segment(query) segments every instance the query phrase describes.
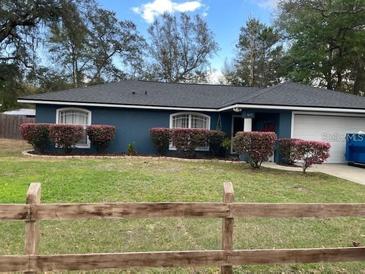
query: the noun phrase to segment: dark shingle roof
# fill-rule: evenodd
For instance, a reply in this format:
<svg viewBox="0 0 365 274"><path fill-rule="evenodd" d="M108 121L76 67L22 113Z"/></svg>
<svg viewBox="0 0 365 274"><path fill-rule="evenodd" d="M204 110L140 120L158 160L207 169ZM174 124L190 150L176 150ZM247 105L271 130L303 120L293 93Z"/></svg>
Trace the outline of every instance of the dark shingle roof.
<svg viewBox="0 0 365 274"><path fill-rule="evenodd" d="M118 82L92 86L84 88L78 88L69 90L33 95L22 98L21 99L74 102L137 105L198 108L219 108L233 99L241 100L250 96L258 88L237 87L218 85L184 84L160 83L161 82L143 81L126 80Z"/></svg>
<svg viewBox="0 0 365 274"><path fill-rule="evenodd" d="M126 80L118 82L87 87L27 96L19 99L24 100L54 101L84 103L90 103L128 105L171 107L194 108L210 108L217 109L239 103L246 104L274 105L293 106L311 107L342 108L365 109L365 97L356 96L339 92L307 86L291 82L287 82L279 85L263 89L244 87L237 87L222 85L184 84L162 83L158 82Z"/></svg>
<svg viewBox="0 0 365 274"><path fill-rule="evenodd" d="M291 82L288 82L261 90L259 95L248 100L247 103L254 104L261 104L280 105L293 106L316 107L341 108L354 108L365 109L365 97L357 96L341 92L329 90L321 88L315 88L313 87Z"/></svg>

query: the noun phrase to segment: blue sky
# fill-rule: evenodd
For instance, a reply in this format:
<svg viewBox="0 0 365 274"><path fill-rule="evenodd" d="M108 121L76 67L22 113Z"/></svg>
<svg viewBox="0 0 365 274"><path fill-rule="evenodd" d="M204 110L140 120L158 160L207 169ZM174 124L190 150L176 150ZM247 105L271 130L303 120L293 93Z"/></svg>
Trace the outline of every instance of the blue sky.
<svg viewBox="0 0 365 274"><path fill-rule="evenodd" d="M200 14L205 17L211 30L212 30L219 45L220 49L216 56L211 60L212 69L217 70L221 70L226 59L230 60L234 57L235 51L235 45L237 41L240 28L248 18L256 18L266 23L271 23L275 15L275 5L278 0L181 0L97 0L101 6L110 10L115 11L120 20L127 19L132 20L137 26L140 33L147 37L147 29L151 21L165 11L176 13L183 11L192 14Z"/></svg>

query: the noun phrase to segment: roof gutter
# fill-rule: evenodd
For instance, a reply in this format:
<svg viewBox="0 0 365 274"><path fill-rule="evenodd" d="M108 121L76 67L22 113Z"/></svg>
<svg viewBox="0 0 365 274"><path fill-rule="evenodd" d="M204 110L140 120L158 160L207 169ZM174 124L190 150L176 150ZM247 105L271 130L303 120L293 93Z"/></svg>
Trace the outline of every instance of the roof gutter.
<svg viewBox="0 0 365 274"><path fill-rule="evenodd" d="M136 105L116 104L94 103L73 102L57 101L49 101L26 99L18 99L17 102L21 103L36 104L59 105L82 106L106 107L119 108L141 109L158 110L165 110L188 111L218 112L229 110L236 108L247 109L257 109L280 110L309 111L327 112L340 113L365 113L365 109L334 108L322 107L307 107L295 106L273 105L247 104L235 104L221 108L216 109L214 108L200 108L178 107L152 106Z"/></svg>
<svg viewBox="0 0 365 274"><path fill-rule="evenodd" d="M304 111L316 111L320 112L349 113L365 113L365 109L358 109L340 108L318 107L307 107L295 106L273 105L269 105L249 104L236 104L222 108L219 109L219 111L223 111L228 110L235 108L248 109L253 109L260 108L258 109L279 110L285 110Z"/></svg>

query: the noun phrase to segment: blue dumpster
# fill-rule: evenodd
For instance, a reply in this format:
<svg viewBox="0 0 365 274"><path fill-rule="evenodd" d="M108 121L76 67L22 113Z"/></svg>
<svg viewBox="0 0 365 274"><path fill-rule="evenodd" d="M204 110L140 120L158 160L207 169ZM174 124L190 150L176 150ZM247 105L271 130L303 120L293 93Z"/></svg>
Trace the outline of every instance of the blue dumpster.
<svg viewBox="0 0 365 274"><path fill-rule="evenodd" d="M352 133L346 135L346 160L350 163L354 163L365 164L365 133Z"/></svg>

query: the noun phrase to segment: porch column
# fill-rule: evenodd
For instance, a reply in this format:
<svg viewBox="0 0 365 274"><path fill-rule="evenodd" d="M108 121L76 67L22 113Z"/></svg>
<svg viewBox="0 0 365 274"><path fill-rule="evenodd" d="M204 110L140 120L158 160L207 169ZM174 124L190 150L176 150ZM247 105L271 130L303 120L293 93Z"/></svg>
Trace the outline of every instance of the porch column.
<svg viewBox="0 0 365 274"><path fill-rule="evenodd" d="M246 132L251 132L252 130L252 118L244 118L244 127L243 131Z"/></svg>

